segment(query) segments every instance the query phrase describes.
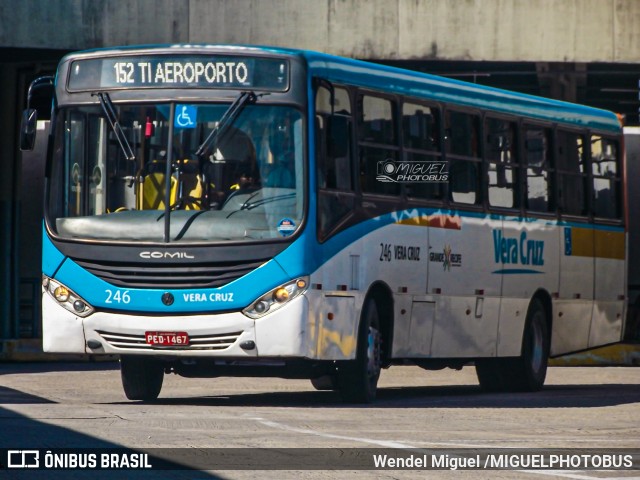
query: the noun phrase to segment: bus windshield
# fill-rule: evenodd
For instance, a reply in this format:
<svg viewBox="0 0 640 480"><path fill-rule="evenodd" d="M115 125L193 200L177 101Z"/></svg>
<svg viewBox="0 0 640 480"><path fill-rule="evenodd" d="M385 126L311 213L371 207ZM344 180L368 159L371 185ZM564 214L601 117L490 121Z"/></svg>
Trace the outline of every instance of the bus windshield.
<svg viewBox="0 0 640 480"><path fill-rule="evenodd" d="M50 228L61 238L113 241L178 242L233 242L284 238L292 235L302 221L304 198L303 186L304 142L303 115L293 107L243 103L237 110L237 103L197 104L112 104L107 96L108 103L62 108L57 115L47 214ZM167 212L170 220L165 224Z"/></svg>

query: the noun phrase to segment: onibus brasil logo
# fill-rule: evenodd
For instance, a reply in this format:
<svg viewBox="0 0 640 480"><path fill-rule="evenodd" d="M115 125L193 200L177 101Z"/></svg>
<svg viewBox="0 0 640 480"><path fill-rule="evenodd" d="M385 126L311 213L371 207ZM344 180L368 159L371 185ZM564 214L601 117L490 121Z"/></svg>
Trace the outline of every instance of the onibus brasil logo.
<svg viewBox="0 0 640 480"><path fill-rule="evenodd" d="M376 179L381 182L404 183L436 183L447 182L449 179L449 174L447 166L447 162L437 161L395 161L390 159L377 162Z"/></svg>

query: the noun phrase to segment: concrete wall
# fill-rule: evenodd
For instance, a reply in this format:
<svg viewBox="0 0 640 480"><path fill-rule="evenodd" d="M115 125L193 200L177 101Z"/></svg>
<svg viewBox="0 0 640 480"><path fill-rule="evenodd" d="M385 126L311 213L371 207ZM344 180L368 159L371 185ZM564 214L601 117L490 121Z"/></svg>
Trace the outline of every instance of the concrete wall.
<svg viewBox="0 0 640 480"><path fill-rule="evenodd" d="M637 62L640 58L640 1L636 0L127 0L0 0L0 47L77 49L126 44L187 42L198 43L253 43L305 48L361 58L392 59L433 59L460 60L595 62Z"/></svg>

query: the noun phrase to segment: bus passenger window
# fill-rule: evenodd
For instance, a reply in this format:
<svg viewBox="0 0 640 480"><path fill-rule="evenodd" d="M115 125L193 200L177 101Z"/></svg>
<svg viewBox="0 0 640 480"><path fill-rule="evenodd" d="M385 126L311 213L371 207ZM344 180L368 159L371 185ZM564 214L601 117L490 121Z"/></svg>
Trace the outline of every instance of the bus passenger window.
<svg viewBox="0 0 640 480"><path fill-rule="evenodd" d="M449 162L450 185L451 197L454 202L468 204L474 204L477 202L478 180L480 176L479 168L481 164L466 161L454 160Z"/></svg>
<svg viewBox="0 0 640 480"><path fill-rule="evenodd" d="M526 168L526 209L538 212L545 212L549 211L550 205L550 157L549 153L550 145L550 130L542 128L529 126L525 127L524 140Z"/></svg>
<svg viewBox="0 0 640 480"><path fill-rule="evenodd" d="M583 136L576 133L558 130L556 140L557 144L556 149L556 161L558 181L558 199L559 207L562 213L572 215L587 215L587 196L585 193L585 189L587 177L587 171L585 163L584 140Z"/></svg>
<svg viewBox="0 0 640 480"><path fill-rule="evenodd" d="M436 200L440 200L444 199L446 182L436 182L430 181L428 182L416 182L406 183L405 186L408 197L412 198ZM406 162L419 162L423 164L435 161L442 161L441 155L430 155L408 152L406 148L403 155Z"/></svg>
<svg viewBox="0 0 640 480"><path fill-rule="evenodd" d="M440 151L440 130L439 111L434 108L422 105L408 103L404 103L402 109L402 117L403 147L412 149L430 151Z"/></svg>
<svg viewBox="0 0 640 480"><path fill-rule="evenodd" d="M598 136L594 134L591 138L591 160L593 180L593 210L594 216L602 218L616 219L620 218L621 208L621 185L619 163L619 149L616 141Z"/></svg>
<svg viewBox="0 0 640 480"><path fill-rule="evenodd" d="M358 124L360 163L360 179L362 191L366 193L371 193L391 195L400 195L400 183L380 181L379 177L384 175L385 169L393 170L398 157L398 149L396 134L394 107L394 103L390 100L369 95L361 95L359 99Z"/></svg>
<svg viewBox="0 0 640 480"><path fill-rule="evenodd" d="M475 115L448 110L445 115L445 142L450 178L449 186L451 199L455 202L471 205L479 203L480 199L480 171L481 163L478 140L479 136L479 117Z"/></svg>
<svg viewBox="0 0 640 480"><path fill-rule="evenodd" d="M517 183L518 173L516 133L516 123L504 120L488 118L485 127L485 157L488 162L488 197L490 206L509 208L517 207Z"/></svg>
<svg viewBox="0 0 640 480"><path fill-rule="evenodd" d="M407 162L418 162L425 164L436 161L442 161L440 126L440 110L436 107L405 101L402 106L402 124L403 160ZM446 183L428 182L413 182L405 184L407 195L412 198L429 199L443 199L445 192Z"/></svg>
<svg viewBox="0 0 640 480"><path fill-rule="evenodd" d="M324 87L319 87L316 96L316 153L318 184L319 188L336 189L346 191L354 191L351 158L351 127L352 123L350 113L351 109L347 90L343 88L334 88L334 107L332 116L331 95L328 89Z"/></svg>

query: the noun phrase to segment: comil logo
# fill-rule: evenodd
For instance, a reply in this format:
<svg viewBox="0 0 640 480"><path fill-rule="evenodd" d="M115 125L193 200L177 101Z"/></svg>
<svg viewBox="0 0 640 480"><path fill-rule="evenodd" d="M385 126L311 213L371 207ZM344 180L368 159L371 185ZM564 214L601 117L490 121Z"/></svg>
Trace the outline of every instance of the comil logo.
<svg viewBox="0 0 640 480"><path fill-rule="evenodd" d="M436 161L395 161L391 159L377 162L376 179L381 182L404 183L442 183L449 181L449 174L446 162Z"/></svg>
<svg viewBox="0 0 640 480"><path fill-rule="evenodd" d="M191 259L195 258L195 257L185 252L178 252L156 251L144 251L139 254L139 256L145 259Z"/></svg>
<svg viewBox="0 0 640 480"><path fill-rule="evenodd" d="M40 464L39 460L40 452L37 450L8 450L7 455L7 468L39 468Z"/></svg>

